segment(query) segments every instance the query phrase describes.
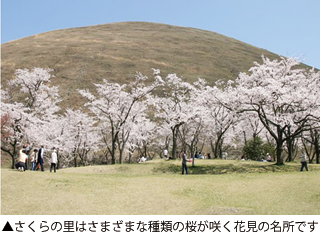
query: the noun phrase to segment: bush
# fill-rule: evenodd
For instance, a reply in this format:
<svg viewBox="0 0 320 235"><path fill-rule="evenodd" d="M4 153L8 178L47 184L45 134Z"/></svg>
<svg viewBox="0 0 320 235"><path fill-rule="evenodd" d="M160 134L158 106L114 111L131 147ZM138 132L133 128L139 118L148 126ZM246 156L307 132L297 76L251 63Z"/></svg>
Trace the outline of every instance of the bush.
<svg viewBox="0 0 320 235"><path fill-rule="evenodd" d="M256 160L258 160L259 156L260 156L264 153L263 152L262 148L263 142L260 137L256 137L246 142L246 145L245 145L243 150L245 155L247 159Z"/></svg>
<svg viewBox="0 0 320 235"><path fill-rule="evenodd" d="M255 160L259 160L259 156L266 156L267 152L268 153L272 156L273 156L275 151L275 147L273 144L269 143L264 143L261 138L257 136L257 137L254 138L248 141L247 142L243 149L243 151L247 159Z"/></svg>

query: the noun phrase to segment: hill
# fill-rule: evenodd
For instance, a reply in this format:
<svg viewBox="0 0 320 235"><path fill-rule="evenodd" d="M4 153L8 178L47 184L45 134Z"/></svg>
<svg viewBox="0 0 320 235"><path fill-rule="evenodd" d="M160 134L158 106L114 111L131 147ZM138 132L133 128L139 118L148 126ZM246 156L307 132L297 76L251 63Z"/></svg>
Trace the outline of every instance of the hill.
<svg viewBox="0 0 320 235"><path fill-rule="evenodd" d="M2 44L2 58L1 71L3 86L5 81L13 77L15 69L41 67L54 69L54 77L51 84L60 86L60 95L65 99L61 106L80 106L83 102L76 89L93 88L92 83L99 83L104 79L122 83L132 79L137 71L151 77L152 73L151 68L156 68L161 70L163 76L174 73L188 81L194 81L199 77L203 78L212 83L217 80L222 79L226 80L235 79L240 72L246 72L252 66L254 61L261 61L262 54L272 59L277 58L277 55L267 51L216 33L192 28L187 28L161 24L136 22L125 22L77 28L73 28L48 32L32 36Z"/></svg>

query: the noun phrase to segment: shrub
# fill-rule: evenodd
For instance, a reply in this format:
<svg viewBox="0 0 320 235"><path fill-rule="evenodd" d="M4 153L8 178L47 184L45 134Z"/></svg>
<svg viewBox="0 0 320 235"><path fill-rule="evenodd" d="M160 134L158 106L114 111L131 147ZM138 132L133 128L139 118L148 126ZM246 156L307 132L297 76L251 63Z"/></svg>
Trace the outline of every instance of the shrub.
<svg viewBox="0 0 320 235"><path fill-rule="evenodd" d="M267 152L268 153L272 156L274 156L275 150L275 146L271 143L264 143L262 139L258 136L246 142L246 144L243 149L244 155L245 155L247 159L255 160L259 160L259 156L266 156Z"/></svg>
<svg viewBox="0 0 320 235"><path fill-rule="evenodd" d="M263 142L261 138L259 137L254 137L254 138L246 142L246 145L245 145L243 150L245 155L247 159L256 160L258 160L259 156L260 156L263 154L263 150L262 148Z"/></svg>

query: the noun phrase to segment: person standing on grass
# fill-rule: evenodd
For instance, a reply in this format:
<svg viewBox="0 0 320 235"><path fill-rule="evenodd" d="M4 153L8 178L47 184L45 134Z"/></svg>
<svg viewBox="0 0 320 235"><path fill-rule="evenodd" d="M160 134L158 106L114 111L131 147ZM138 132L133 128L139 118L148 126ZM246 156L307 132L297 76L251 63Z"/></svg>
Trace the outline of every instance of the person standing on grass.
<svg viewBox="0 0 320 235"><path fill-rule="evenodd" d="M55 147L53 147L53 152L52 152L50 161L51 165L50 169L50 173L52 172L52 168L54 169L54 173L56 173L57 157L57 155Z"/></svg>
<svg viewBox="0 0 320 235"><path fill-rule="evenodd" d="M38 154L37 165L41 164L40 165L41 167L41 171L44 171L44 146L41 146L41 147L38 152Z"/></svg>
<svg viewBox="0 0 320 235"><path fill-rule="evenodd" d="M308 171L307 162L306 154L303 152L302 151L301 164L301 170L299 171L303 171L303 170L305 167L307 172Z"/></svg>
<svg viewBox="0 0 320 235"><path fill-rule="evenodd" d="M31 164L31 170L34 171L36 170L37 162L37 156L38 150L36 149L35 148L31 154L31 160L30 158L31 162L32 166Z"/></svg>
<svg viewBox="0 0 320 235"><path fill-rule="evenodd" d="M182 155L182 174L183 176L185 170L186 172L186 174L188 174L187 161L188 161L187 156L185 152L183 152Z"/></svg>

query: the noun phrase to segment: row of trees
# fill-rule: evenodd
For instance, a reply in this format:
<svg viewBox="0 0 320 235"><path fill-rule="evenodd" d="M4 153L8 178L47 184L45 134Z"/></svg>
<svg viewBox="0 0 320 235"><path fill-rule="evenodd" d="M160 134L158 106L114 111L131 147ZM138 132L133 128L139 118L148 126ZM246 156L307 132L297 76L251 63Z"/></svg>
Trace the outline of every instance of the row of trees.
<svg viewBox="0 0 320 235"><path fill-rule="evenodd" d="M173 73L162 79L159 70L154 69L154 77L152 81L138 72L132 83L126 84L109 83L106 79L102 84L95 84L96 91L78 90L85 99L87 111L66 109L63 113L59 108L60 97L58 87L50 86L52 70L40 68L17 70L14 79L10 80L6 89L1 91L1 150L12 156L12 165L22 143L30 142L37 146L44 145L48 148L58 147L60 157L66 164L85 165L99 153L103 153L106 159L110 158L112 164L123 162L126 157L130 161L137 151L142 155L161 154L164 149L170 149L172 158L176 158L179 150L188 149L192 156L206 145L210 146L215 157L221 157L225 147L242 148L249 139L259 137L276 147L275 160L278 165L284 164L285 158L283 153L285 148L289 160L293 160L293 153L298 143L307 150L310 157L319 163L320 85L320 73L312 69L308 71L298 68L299 62L291 58L271 61L262 56L263 64L256 63L247 73L241 73L235 81L219 82L210 87L203 78L192 84L185 82ZM25 98L22 102L14 91L18 87Z"/></svg>

